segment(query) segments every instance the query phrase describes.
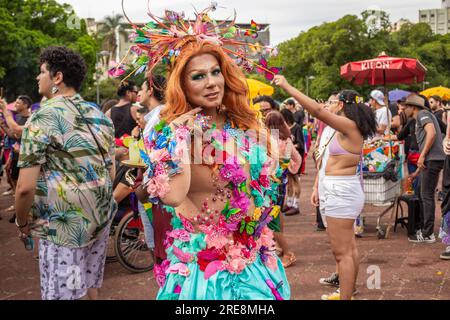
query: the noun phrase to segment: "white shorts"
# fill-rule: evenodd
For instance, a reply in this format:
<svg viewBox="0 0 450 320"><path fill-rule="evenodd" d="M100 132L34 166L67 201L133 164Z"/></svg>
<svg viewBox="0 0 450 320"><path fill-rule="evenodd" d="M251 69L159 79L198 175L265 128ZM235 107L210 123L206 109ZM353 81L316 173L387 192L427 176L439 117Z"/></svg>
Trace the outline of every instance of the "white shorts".
<svg viewBox="0 0 450 320"><path fill-rule="evenodd" d="M91 245L80 248L69 248L57 245L47 240L40 239L39 244L39 258L40 272L41 292L42 300L75 300L80 299L87 295L88 288L100 288L102 284L105 264L107 244L110 228L108 225Z"/></svg>
<svg viewBox="0 0 450 320"><path fill-rule="evenodd" d="M345 219L356 219L360 214L364 206L364 194L359 176L325 176L319 184L320 211L325 225L326 227L326 217Z"/></svg>

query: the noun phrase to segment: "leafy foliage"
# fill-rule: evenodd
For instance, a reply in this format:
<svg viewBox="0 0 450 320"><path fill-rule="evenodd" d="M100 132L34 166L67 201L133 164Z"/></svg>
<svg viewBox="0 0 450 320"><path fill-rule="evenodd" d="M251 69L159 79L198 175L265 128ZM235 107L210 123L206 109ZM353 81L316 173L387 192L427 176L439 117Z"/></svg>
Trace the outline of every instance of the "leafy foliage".
<svg viewBox="0 0 450 320"><path fill-rule="evenodd" d="M95 39L88 35L85 21L78 19L72 7L67 4L60 4L53 0L0 0L0 37L2 41L0 48L0 86L4 87L7 99L11 100L20 94L30 95L35 102L39 99L36 79L39 69L39 56L42 49L52 45L65 45L79 52L83 57L89 67L89 71L85 83L88 87L93 81L93 74L95 67L95 55L98 47Z"/></svg>
<svg viewBox="0 0 450 320"><path fill-rule="evenodd" d="M298 36L279 45L279 55L270 60L270 65L284 66L283 73L292 84L301 90L306 91L306 78L313 75L315 79L309 81L309 91L311 96L315 98L326 99L331 92L341 89L348 88L355 89L362 94L367 94L373 88L366 86L355 86L340 77L340 66L352 61L364 60L378 56L383 51L392 56L406 57L419 59L428 69L427 75L428 87L443 85L450 86L450 34L444 35L433 35L430 27L423 23L403 25L400 31L391 33L389 29L389 16L381 12L379 28L375 30L368 25L367 20L370 12L364 12L360 18L354 15L347 15L336 21L323 24L312 28L306 32L302 32ZM414 84L412 85L392 85L388 88L395 87L412 90L422 90L422 84ZM287 95L278 88L273 96L278 100L284 100Z"/></svg>

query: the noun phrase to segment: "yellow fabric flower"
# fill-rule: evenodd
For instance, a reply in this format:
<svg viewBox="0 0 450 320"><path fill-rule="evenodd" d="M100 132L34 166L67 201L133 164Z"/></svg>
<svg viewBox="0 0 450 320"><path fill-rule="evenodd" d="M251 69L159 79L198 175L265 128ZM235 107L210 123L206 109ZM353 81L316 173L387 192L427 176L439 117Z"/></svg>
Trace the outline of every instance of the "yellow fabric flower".
<svg viewBox="0 0 450 320"><path fill-rule="evenodd" d="M278 217L278 216L281 211L281 207L279 206L273 206L273 208L270 214L270 215L274 217L274 219Z"/></svg>
<svg viewBox="0 0 450 320"><path fill-rule="evenodd" d="M261 215L261 209L259 208L255 208L253 215L253 219L254 221L258 221L260 219Z"/></svg>

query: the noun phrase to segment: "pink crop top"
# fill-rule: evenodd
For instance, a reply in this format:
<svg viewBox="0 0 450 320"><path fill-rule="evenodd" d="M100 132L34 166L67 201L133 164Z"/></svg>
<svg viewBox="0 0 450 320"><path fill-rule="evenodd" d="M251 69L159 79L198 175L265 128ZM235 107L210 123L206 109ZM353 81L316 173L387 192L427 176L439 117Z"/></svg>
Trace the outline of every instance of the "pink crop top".
<svg viewBox="0 0 450 320"><path fill-rule="evenodd" d="M343 155L360 155L359 153L357 154L350 152L344 149L340 144L337 137L339 137L338 136L337 132L332 139L332 140L329 145L329 154L330 156Z"/></svg>

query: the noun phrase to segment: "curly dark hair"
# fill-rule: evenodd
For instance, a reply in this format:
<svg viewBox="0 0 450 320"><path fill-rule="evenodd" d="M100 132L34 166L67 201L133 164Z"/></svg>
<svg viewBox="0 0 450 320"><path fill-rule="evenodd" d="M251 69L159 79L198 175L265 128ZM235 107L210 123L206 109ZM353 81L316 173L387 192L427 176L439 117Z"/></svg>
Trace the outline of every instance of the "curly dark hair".
<svg viewBox="0 0 450 320"><path fill-rule="evenodd" d="M154 98L158 100L159 102L164 103L165 101L165 91L167 82L165 77L161 75L152 75L151 82L148 78L144 81L146 84L148 89L149 88L153 88L153 94Z"/></svg>
<svg viewBox="0 0 450 320"><path fill-rule="evenodd" d="M364 139L366 139L376 134L377 126L375 115L371 108L365 104L361 102L362 100L361 95L357 92L353 90L344 90L339 93L339 100L343 102L344 106L343 111L345 116L355 122L360 132Z"/></svg>
<svg viewBox="0 0 450 320"><path fill-rule="evenodd" d="M119 87L117 91L117 95L121 98L125 96L128 90L129 91L133 91L134 88L135 90L136 84L134 81L123 81L119 86Z"/></svg>
<svg viewBox="0 0 450 320"><path fill-rule="evenodd" d="M267 102L271 105L271 109L279 111L279 106L272 97L268 96L258 96L260 97L256 97L253 101L254 104L259 103L263 101Z"/></svg>
<svg viewBox="0 0 450 320"><path fill-rule="evenodd" d="M26 95L20 95L17 99L21 100L22 101L26 104L27 104L28 108L31 108L32 104L32 101L30 97Z"/></svg>
<svg viewBox="0 0 450 320"><path fill-rule="evenodd" d="M66 86L73 88L77 91L79 91L85 78L87 70L86 64L82 56L69 48L58 46L50 46L41 53L40 60L41 65L45 63L52 78L55 76L57 72L61 72L63 75L63 81Z"/></svg>

